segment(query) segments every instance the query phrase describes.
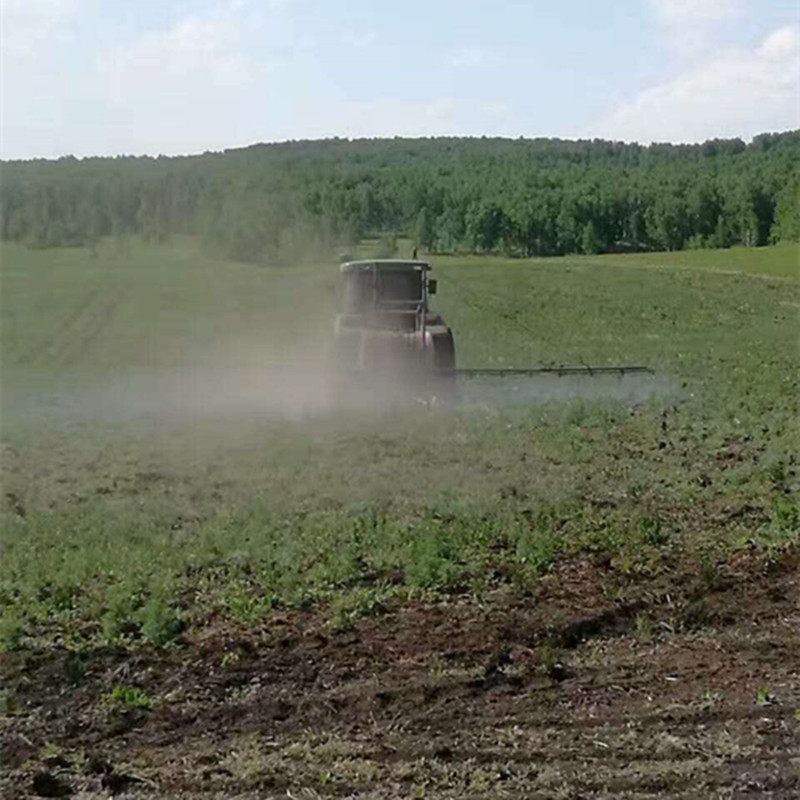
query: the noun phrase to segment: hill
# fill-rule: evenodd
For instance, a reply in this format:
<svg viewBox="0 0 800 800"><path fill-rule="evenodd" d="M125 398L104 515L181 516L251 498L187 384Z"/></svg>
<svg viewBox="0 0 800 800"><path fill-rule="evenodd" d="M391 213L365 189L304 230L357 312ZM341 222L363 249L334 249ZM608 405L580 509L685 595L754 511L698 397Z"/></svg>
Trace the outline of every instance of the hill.
<svg viewBox="0 0 800 800"><path fill-rule="evenodd" d="M749 145L738 139L709 141L698 145L641 145L595 140L464 138L305 141L270 144L187 157L64 158L54 161L4 162L0 201L0 237L35 247L90 244L107 235L137 234L156 242L176 234L201 234L208 250L239 261L288 263L324 252L333 244L346 247L369 234L386 236L385 251L392 252L394 235L406 234L428 252L496 253L517 256L755 246L800 239L799 187L800 131L756 136Z"/></svg>

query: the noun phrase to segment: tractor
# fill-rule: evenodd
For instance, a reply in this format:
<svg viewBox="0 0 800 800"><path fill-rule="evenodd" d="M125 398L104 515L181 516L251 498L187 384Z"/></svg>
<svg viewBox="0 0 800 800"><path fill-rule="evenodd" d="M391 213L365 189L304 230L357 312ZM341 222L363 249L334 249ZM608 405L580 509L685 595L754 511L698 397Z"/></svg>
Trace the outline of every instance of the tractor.
<svg viewBox="0 0 800 800"><path fill-rule="evenodd" d="M392 259L345 261L340 266L339 309L335 323L335 341L338 367L346 373L367 376L371 383L433 396L444 396L451 393L455 375L455 350L452 332L441 316L430 308L429 298L436 293L437 281L429 277L431 266L425 261Z"/></svg>
<svg viewBox="0 0 800 800"><path fill-rule="evenodd" d="M339 309L335 322L334 338L338 375L346 376L350 387L355 382L358 387L382 387L393 397L409 395L426 400L451 400L457 383L478 379L484 381L525 379L544 374L588 376L611 374L619 377L639 373L652 373L646 366L553 366L518 369L512 368L485 368L457 369L454 336L441 315L430 308L429 299L436 293L437 281L429 277L431 265L425 261L394 259L372 259L368 260L347 260L340 264Z"/></svg>

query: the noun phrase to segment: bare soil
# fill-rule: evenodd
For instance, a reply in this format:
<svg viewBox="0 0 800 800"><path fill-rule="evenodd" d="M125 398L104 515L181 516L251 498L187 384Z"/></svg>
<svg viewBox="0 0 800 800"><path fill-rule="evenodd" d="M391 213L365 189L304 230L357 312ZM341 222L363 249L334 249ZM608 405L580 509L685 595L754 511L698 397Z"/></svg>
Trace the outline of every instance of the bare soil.
<svg viewBox="0 0 800 800"><path fill-rule="evenodd" d="M773 561L747 554L711 572L690 564L667 564L657 578L623 580L604 559L561 562L530 597L505 589L485 596L416 601L386 608L344 630L333 628L325 612L275 613L259 628L214 623L162 651L138 647L80 653L19 651L1 656L6 712L0 719L0 794L9 798L73 792L76 796L304 798L329 797L394 798L526 797L531 798L800 798L800 557L793 551ZM111 699L115 687L138 687L143 706Z"/></svg>

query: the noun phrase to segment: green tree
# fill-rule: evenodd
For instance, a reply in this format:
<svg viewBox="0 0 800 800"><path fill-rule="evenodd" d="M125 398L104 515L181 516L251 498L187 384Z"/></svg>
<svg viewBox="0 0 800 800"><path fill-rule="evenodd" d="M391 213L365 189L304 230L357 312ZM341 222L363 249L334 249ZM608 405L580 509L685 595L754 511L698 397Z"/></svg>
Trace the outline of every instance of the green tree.
<svg viewBox="0 0 800 800"><path fill-rule="evenodd" d="M596 233L594 223L590 220L584 227L581 239L581 244L582 252L586 254L596 254L602 251L602 244Z"/></svg>
<svg viewBox="0 0 800 800"><path fill-rule="evenodd" d="M414 240L417 245L422 247L427 251L432 251L435 239L435 233L427 206L423 206L418 213L415 226Z"/></svg>
<svg viewBox="0 0 800 800"><path fill-rule="evenodd" d="M792 181L786 184L777 196L775 212L775 219L771 232L771 241L776 242L800 242L800 176L795 175Z"/></svg>

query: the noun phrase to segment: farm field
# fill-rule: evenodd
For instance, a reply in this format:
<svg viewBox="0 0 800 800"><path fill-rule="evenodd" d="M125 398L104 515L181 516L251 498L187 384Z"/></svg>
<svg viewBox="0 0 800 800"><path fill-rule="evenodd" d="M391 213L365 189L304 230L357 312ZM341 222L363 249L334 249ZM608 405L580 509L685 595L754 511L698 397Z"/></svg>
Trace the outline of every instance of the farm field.
<svg viewBox="0 0 800 800"><path fill-rule="evenodd" d="M800 597L798 248L790 247L522 260L449 256L431 258L440 289L435 302L454 330L460 367L642 364L655 374L625 378L548 378L518 386L463 387L453 407L417 403L400 407L337 403L328 353L336 284L336 263L269 267L210 259L190 239L155 245L123 240L86 248L38 250L2 245L2 507L0 553L0 796L24 796L49 779L92 798L123 790L129 797L775 797L800 797Z"/></svg>

